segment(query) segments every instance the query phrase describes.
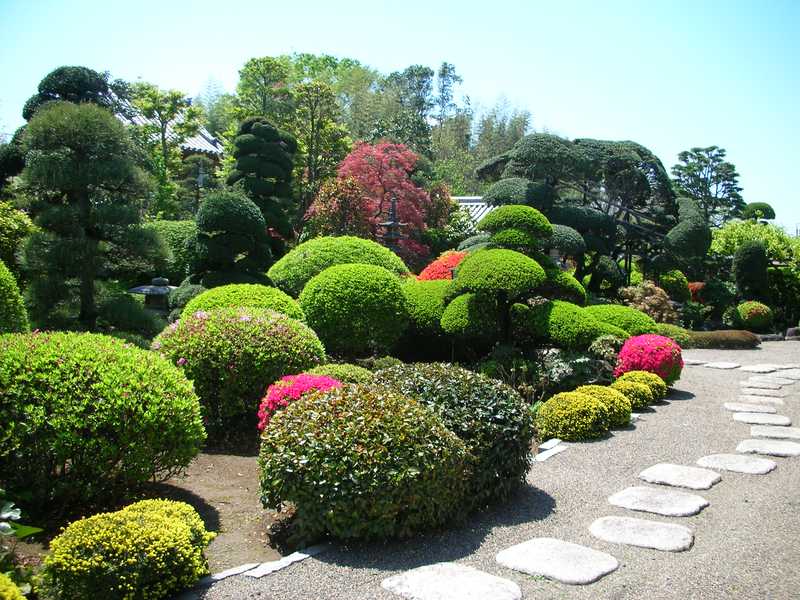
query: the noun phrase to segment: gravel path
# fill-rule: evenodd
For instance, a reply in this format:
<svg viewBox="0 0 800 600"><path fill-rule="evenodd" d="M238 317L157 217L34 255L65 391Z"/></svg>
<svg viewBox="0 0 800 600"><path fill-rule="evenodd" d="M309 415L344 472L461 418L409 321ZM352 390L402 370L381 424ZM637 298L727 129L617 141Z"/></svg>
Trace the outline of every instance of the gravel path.
<svg viewBox="0 0 800 600"><path fill-rule="evenodd" d="M642 482L636 476L647 467L663 462L693 466L701 456L717 453L734 453L738 443L749 438L750 426L734 421L722 403L737 401L741 381L753 373L688 366L669 400L644 413L634 426L595 443L573 444L565 451L531 467L527 487L501 507L471 517L465 525L403 542L349 546L335 545L331 550L258 580L240 575L225 579L197 595L204 600L264 599L277 600L395 600L399 598L380 588L382 579L415 567L443 561L454 561L518 583L525 598L635 598L639 599L800 598L800 458L774 458L779 467L767 475L746 475L721 470L722 481L710 489L699 492L711 505L692 517L665 517L633 512L608 504L607 497ZM494 557L500 551L536 537L550 537L580 544L614 555L621 565L618 570L588 586L570 586L513 571L497 564ZM640 517L688 526L695 534L694 546L687 552L672 553L607 543L592 536L588 525L602 516ZM738 362L743 365L800 362L800 344L777 341L749 351L686 351L684 356L702 360ZM789 394L778 411L800 424L800 382L784 388Z"/></svg>

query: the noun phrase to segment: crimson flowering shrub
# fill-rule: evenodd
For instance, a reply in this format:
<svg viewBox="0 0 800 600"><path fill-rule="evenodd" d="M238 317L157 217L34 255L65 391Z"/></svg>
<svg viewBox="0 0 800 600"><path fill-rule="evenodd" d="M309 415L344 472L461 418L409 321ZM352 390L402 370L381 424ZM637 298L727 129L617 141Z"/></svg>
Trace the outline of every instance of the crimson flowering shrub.
<svg viewBox="0 0 800 600"><path fill-rule="evenodd" d="M691 301L696 302L702 302L700 295L702 290L706 286L705 282L691 282L688 284L691 296Z"/></svg>
<svg viewBox="0 0 800 600"><path fill-rule="evenodd" d="M458 266L463 260L467 256L467 252L453 251L446 251L433 261L421 271L417 278L419 280L435 280L452 279L452 270Z"/></svg>
<svg viewBox="0 0 800 600"><path fill-rule="evenodd" d="M316 375L305 373L297 375L284 376L278 381L269 386L265 396L262 400L258 412L258 429L262 433L276 411L286 407L292 402L297 400L306 393L310 391L325 391L343 386L341 382L333 378L321 375Z"/></svg>
<svg viewBox="0 0 800 600"><path fill-rule="evenodd" d="M614 374L617 378L627 372L640 370L657 374L669 385L678 380L684 364L682 359L680 346L670 338L653 334L646 334L629 338L624 344L618 356L617 364Z"/></svg>

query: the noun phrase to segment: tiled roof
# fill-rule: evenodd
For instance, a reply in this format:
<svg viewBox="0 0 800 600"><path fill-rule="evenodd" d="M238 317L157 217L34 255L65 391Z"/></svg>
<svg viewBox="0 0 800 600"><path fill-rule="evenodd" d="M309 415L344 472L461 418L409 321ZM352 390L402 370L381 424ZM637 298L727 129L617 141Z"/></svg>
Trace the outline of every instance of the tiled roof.
<svg viewBox="0 0 800 600"><path fill-rule="evenodd" d="M482 200L482 196L454 196L452 199L459 203L460 207L467 210L473 222L477 223L481 219L487 214L492 211L495 207L487 204Z"/></svg>

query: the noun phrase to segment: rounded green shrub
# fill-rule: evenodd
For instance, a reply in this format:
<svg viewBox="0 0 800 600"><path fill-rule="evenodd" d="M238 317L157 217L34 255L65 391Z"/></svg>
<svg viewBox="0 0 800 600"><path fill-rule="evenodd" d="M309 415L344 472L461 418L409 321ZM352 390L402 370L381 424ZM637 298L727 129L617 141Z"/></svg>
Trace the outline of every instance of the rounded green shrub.
<svg viewBox="0 0 800 600"><path fill-rule="evenodd" d="M238 433L231 428L232 422L249 417L253 420L253 431L259 402L268 385L285 375L300 373L322 363L325 357L324 347L314 332L301 322L269 309L243 307L239 308L222 308L188 314L165 329L153 342L153 348L172 363L181 367L193 383L204 407L204 413L210 432L216 438Z"/></svg>
<svg viewBox="0 0 800 600"><path fill-rule="evenodd" d="M662 378L654 373L646 371L630 371L617 378L617 381L628 381L636 383L641 383L647 385L653 394L654 400L658 401L666 398L668 391L667 385Z"/></svg>
<svg viewBox="0 0 800 600"><path fill-rule="evenodd" d="M296 301L291 297L277 288L255 284L231 284L207 290L192 298L186 305L183 311L187 314L191 314L199 310L206 311L219 308L234 308L245 307L270 309L301 321L305 321L305 315Z"/></svg>
<svg viewBox="0 0 800 600"><path fill-rule="evenodd" d="M566 225L553 224L552 227L553 234L546 242L544 247L557 249L566 256L578 256L587 252L586 243L582 235L575 229Z"/></svg>
<svg viewBox="0 0 800 600"><path fill-rule="evenodd" d="M762 299L769 288L769 282L768 271L770 263L765 243L759 240L748 240L741 244L736 250L733 261L733 273L737 288L741 296L750 299Z"/></svg>
<svg viewBox="0 0 800 600"><path fill-rule="evenodd" d="M654 395L650 388L645 384L627 380L619 379L610 386L624 395L629 401L633 410L639 410L647 407L655 401Z"/></svg>
<svg viewBox="0 0 800 600"><path fill-rule="evenodd" d="M670 298L677 302L685 302L691 299L691 294L686 276L680 270L674 269L662 274L659 279L661 288L665 290Z"/></svg>
<svg viewBox="0 0 800 600"><path fill-rule="evenodd" d="M187 504L167 501L144 501L112 513L102 513L73 522L50 543L50 552L45 558L41 581L46 597L61 600L98 597L131 599L138 598L158 599L171 597L186 588L193 586L200 578L208 573L208 565L203 553L214 535L207 532L196 511Z"/></svg>
<svg viewBox="0 0 800 600"><path fill-rule="evenodd" d="M0 600L26 600L21 591L9 577L2 573L0 573Z"/></svg>
<svg viewBox="0 0 800 600"><path fill-rule="evenodd" d="M4 424L0 442L0 479L10 491L24 490L32 512L57 506L59 510L82 509L119 498L149 480L167 478L185 468L200 449L205 439L199 402L191 384L178 369L156 355L103 335L71 333L35 333L0 335L0 421Z"/></svg>
<svg viewBox="0 0 800 600"><path fill-rule="evenodd" d="M307 283L298 299L309 324L317 333L329 352L336 355L357 356L387 351L398 341L408 324L408 315L404 294L399 279L392 273L380 266L364 264L339 264L326 269Z"/></svg>
<svg viewBox="0 0 800 600"><path fill-rule="evenodd" d="M488 249L471 253L463 260L456 273L450 293L452 297L464 292L492 294L503 294L510 300L524 296L545 282L546 276L543 268L534 260L516 251L504 249Z"/></svg>
<svg viewBox="0 0 800 600"><path fill-rule="evenodd" d="M509 204L514 205L529 205L541 210L549 210L552 206L557 194L552 186L541 182L535 182L522 178L512 177L499 180L488 187L483 196L483 201L490 205L496 206Z"/></svg>
<svg viewBox="0 0 800 600"><path fill-rule="evenodd" d="M493 298L478 294L466 293L456 297L448 304L443 312L440 323L442 329L445 333L463 339L487 341L495 339L500 333L500 310Z"/></svg>
<svg viewBox="0 0 800 600"><path fill-rule="evenodd" d="M2 261L0 261L0 334L4 333L23 332L29 329L28 319L23 300L16 281L13 275Z"/></svg>
<svg viewBox="0 0 800 600"><path fill-rule="evenodd" d="M682 327L665 323L658 323L656 334L671 338L682 348L687 348L691 346L691 342L692 332Z"/></svg>
<svg viewBox="0 0 800 600"><path fill-rule="evenodd" d="M374 377L373 373L369 370L363 367L357 365L345 363L330 363L315 367L305 372L310 374L330 377L344 383L369 383L373 381Z"/></svg>
<svg viewBox="0 0 800 600"><path fill-rule="evenodd" d="M561 348L575 350L585 350L598 336L618 333L615 328L607 327L587 313L585 309L572 303L558 300L544 302L531 306L516 303L512 309L512 320L515 328L521 336L531 339L548 341Z"/></svg>
<svg viewBox="0 0 800 600"><path fill-rule="evenodd" d="M624 330L631 335L639 335L649 333L655 333L657 326L654 320L646 314L641 311L627 306L607 304L590 306L584 309L587 313L596 319L616 326Z"/></svg>
<svg viewBox="0 0 800 600"><path fill-rule="evenodd" d="M512 388L496 380L451 364L441 363L419 363L411 365L404 365L377 372L375 378L376 384L387 386L406 396L417 399L440 417L445 426L462 440L474 461L468 495L469 501L481 506L490 500L507 497L512 488L523 480L530 466L530 446L533 435L532 420L528 407L522 397Z"/></svg>
<svg viewBox="0 0 800 600"><path fill-rule="evenodd" d="M416 401L385 388L353 385L304 396L276 414L262 436L259 460L262 502L266 508L278 509L285 501L294 504L298 537L310 539L326 534L339 538L370 538L407 537L441 525L459 512L464 500L468 454L463 442L446 428L439 417Z"/></svg>
<svg viewBox="0 0 800 600"><path fill-rule="evenodd" d="M608 386L596 385L585 385L577 388L575 392L586 394L601 401L606 407L609 413L609 423L611 427L625 427L630 424L631 410L632 406L630 401L623 393Z"/></svg>
<svg viewBox="0 0 800 600"><path fill-rule="evenodd" d="M738 305L735 310L735 321L736 325L750 331L761 332L767 331L771 328L773 321L773 312L770 307L762 303L754 301L747 301Z"/></svg>
<svg viewBox="0 0 800 600"><path fill-rule="evenodd" d="M776 214L772 206L767 203L761 202L753 202L746 205L742 211L742 217L745 219L753 219L757 220L761 219L768 220L776 219Z"/></svg>
<svg viewBox="0 0 800 600"><path fill-rule="evenodd" d="M23 240L36 229L28 215L17 209L10 203L0 200L0 260L13 272L17 269L16 260L16 253ZM0 163L0 186L3 179L2 167ZM2 147L0 147L0 156L2 153Z"/></svg>
<svg viewBox="0 0 800 600"><path fill-rule="evenodd" d="M479 232L464 239L457 247L457 251L473 252L487 247L491 236L488 232Z"/></svg>
<svg viewBox="0 0 800 600"><path fill-rule="evenodd" d="M423 280L409 279L402 284L409 320L409 329L408 334L413 338L423 337L428 338L436 338L444 333L440 324L445 308L445 302L450 285L450 280Z"/></svg>
<svg viewBox="0 0 800 600"><path fill-rule="evenodd" d="M98 309L98 325L101 329L116 332L118 331L151 338L160 332L166 324L163 318L153 311L149 310L139 301L129 294L122 292L116 292L99 302Z"/></svg>
<svg viewBox="0 0 800 600"><path fill-rule="evenodd" d="M351 236L321 237L309 240L297 246L274 264L268 271L268 276L276 286L296 298L309 280L331 266L342 264L366 264L380 266L397 275L409 275L408 269L400 258L390 250L373 241Z"/></svg>
<svg viewBox="0 0 800 600"><path fill-rule="evenodd" d="M609 427L609 411L605 404L599 400L589 395L577 392L562 392L548 399L539 409L536 415L535 423L539 439L544 440L552 438L557 438L568 441L579 441L600 438L607 432Z"/></svg>
<svg viewBox="0 0 800 600"><path fill-rule="evenodd" d="M514 229L524 231L537 238L549 238L553 232L551 224L541 212L531 206L517 205L504 205L493 210L483 217L475 228L480 231L487 231L494 234L507 229Z"/></svg>
<svg viewBox="0 0 800 600"><path fill-rule="evenodd" d="M586 304L587 300L587 294L585 289L577 279L569 273L556 268L554 269L546 269L547 279L541 288L540 293L544 296L553 299L565 300L582 306Z"/></svg>

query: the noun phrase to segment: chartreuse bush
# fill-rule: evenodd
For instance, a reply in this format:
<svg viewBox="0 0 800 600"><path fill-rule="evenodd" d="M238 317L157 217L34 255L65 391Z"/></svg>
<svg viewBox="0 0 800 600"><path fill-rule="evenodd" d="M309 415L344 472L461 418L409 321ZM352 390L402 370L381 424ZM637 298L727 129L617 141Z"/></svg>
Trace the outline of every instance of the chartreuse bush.
<svg viewBox="0 0 800 600"><path fill-rule="evenodd" d="M607 386L597 385L585 385L577 388L575 392L586 394L601 401L607 407L609 414L609 423L610 427L624 427L630 425L631 409L631 402L626 396L617 390Z"/></svg>
<svg viewBox="0 0 800 600"><path fill-rule="evenodd" d="M612 383L611 387L626 396L630 403L633 410L638 410L647 407L655 401L653 393L648 385L630 380L620 379Z"/></svg>
<svg viewBox="0 0 800 600"><path fill-rule="evenodd" d="M470 293L464 293L453 299L446 307L442 314L440 324L443 331L448 334L465 340L492 341L500 335L500 324L501 317L500 310L495 299L490 296Z"/></svg>
<svg viewBox="0 0 800 600"><path fill-rule="evenodd" d="M671 338L682 348L687 348L691 347L692 332L682 327L665 323L658 323L656 333L659 335Z"/></svg>
<svg viewBox="0 0 800 600"><path fill-rule="evenodd" d="M446 305L446 300L450 285L450 281L445 279L433 280L421 280L409 279L402 284L402 290L405 297L407 310L409 318L409 329L408 333L412 340L418 340L422 338L429 339L441 337L444 333L441 326L441 321Z"/></svg>
<svg viewBox="0 0 800 600"><path fill-rule="evenodd" d="M120 599L125 600L170 598L177 592L192 586L209 571L203 552L215 535L207 532L198 514L188 504L163 500L146 500L112 513L101 513L72 523L50 543L50 554L45 557L41 580L44 596L56 600L70 600L80 598Z"/></svg>
<svg viewBox="0 0 800 600"><path fill-rule="evenodd" d="M585 308L587 313L598 320L611 324L624 330L631 335L639 335L647 333L654 333L657 328L655 321L645 313L636 309L627 306L607 304L591 306Z"/></svg>
<svg viewBox="0 0 800 600"><path fill-rule="evenodd" d="M198 398L182 372L155 354L125 344L119 340L96 334L62 333L37 333L0 335L0 420L3 424L3 433L0 437L0 479L11 493L23 491L32 512L45 508L69 511L116 500L149 480L169 477L187 466L200 449L205 439Z"/></svg>
<svg viewBox="0 0 800 600"><path fill-rule="evenodd" d="M465 258L457 271L451 290L451 296L466 292L479 293L504 296L510 300L526 295L546 281L544 269L534 260L516 251L504 249L488 249L472 253Z"/></svg>
<svg viewBox="0 0 800 600"><path fill-rule="evenodd" d="M346 363L328 363L330 364L321 365L307 371L307 373L314 375L321 375L330 377L344 383L370 383L374 378L372 371L357 365Z"/></svg>
<svg viewBox="0 0 800 600"><path fill-rule="evenodd" d="M277 288L256 284L230 284L205 291L191 299L184 308L185 314L192 314L199 310L206 311L218 308L235 308L246 307L271 309L301 321L305 321L305 315L295 300Z"/></svg>
<svg viewBox="0 0 800 600"><path fill-rule="evenodd" d="M0 573L0 600L26 600L21 591L9 577L2 573Z"/></svg>
<svg viewBox="0 0 800 600"><path fill-rule="evenodd" d="M667 293L670 298L677 302L685 302L691 299L691 293L688 280L681 270L673 269L662 274L659 279L661 286Z"/></svg>
<svg viewBox="0 0 800 600"><path fill-rule="evenodd" d="M299 302L306 315L308 324L320 337L329 352L336 355L361 356L388 351L398 340L408 325L408 312L400 281L397 276L380 266L361 264L343 264L329 267L308 282L300 295Z"/></svg>
<svg viewBox="0 0 800 600"><path fill-rule="evenodd" d="M734 319L736 325L750 331L761 332L769 330L773 322L773 312L770 307L762 303L755 301L747 301L738 305L735 310Z"/></svg>
<svg viewBox="0 0 800 600"><path fill-rule="evenodd" d="M194 385L204 407L204 414L210 431L215 439L239 432L231 428L231 424L242 418L254 419L261 398L268 385L285 375L299 373L323 363L325 355L324 347L314 332L301 322L269 309L244 307L240 308L222 308L188 314L165 329L153 342L153 348L172 363L181 367Z"/></svg>
<svg viewBox="0 0 800 600"><path fill-rule="evenodd" d="M668 390L667 384L660 376L648 371L629 371L619 376L616 381L619 382L630 382L644 384L649 388L655 401L662 400L666 397Z"/></svg>
<svg viewBox="0 0 800 600"><path fill-rule="evenodd" d="M259 459L262 504L275 510L288 501L295 506L297 537L309 539L328 534L338 538L370 538L405 537L437 527L461 512L464 500L468 454L463 442L445 426L437 415L416 401L386 388L355 385L312 394L293 403L277 414L263 434Z"/></svg>
<svg viewBox="0 0 800 600"><path fill-rule="evenodd" d="M549 399L541 406L536 414L535 423L539 439L544 440L551 438L557 438L569 441L579 441L599 438L609 430L609 410L603 402L592 396L574 391L559 393Z"/></svg>
<svg viewBox="0 0 800 600"><path fill-rule="evenodd" d="M403 395L417 399L440 417L446 427L464 441L471 456L473 465L467 501L481 506L492 499L505 498L513 487L523 480L530 466L530 445L533 434L531 415L522 397L512 388L498 381L451 364L439 363L419 364L397 366L376 373L376 383L396 390Z"/></svg>
<svg viewBox="0 0 800 600"><path fill-rule="evenodd" d="M298 297L307 282L330 266L342 264L366 264L380 266L397 275L409 275L408 269L401 259L389 249L373 241L351 236L321 237L312 239L299 245L276 262L268 271L268 276L277 287L294 297Z"/></svg>
<svg viewBox="0 0 800 600"><path fill-rule="evenodd" d="M4 263L0 260L0 333L17 332L23 332L29 329L28 319L23 300L16 281L14 277Z"/></svg>

